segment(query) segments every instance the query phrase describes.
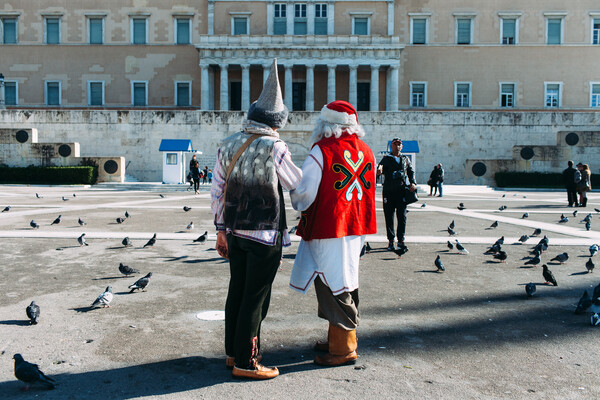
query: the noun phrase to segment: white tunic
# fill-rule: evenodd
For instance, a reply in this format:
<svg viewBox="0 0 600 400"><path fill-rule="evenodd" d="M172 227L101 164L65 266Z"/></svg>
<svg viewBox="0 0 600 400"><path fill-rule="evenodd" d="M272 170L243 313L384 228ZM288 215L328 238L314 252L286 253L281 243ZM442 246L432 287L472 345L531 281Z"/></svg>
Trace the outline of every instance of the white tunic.
<svg viewBox="0 0 600 400"><path fill-rule="evenodd" d="M309 241L301 240L295 260L290 280L290 287L305 294L318 274L321 279L331 290L335 296L343 292L351 292L359 287L359 265L360 253L366 237L362 236L348 236L340 238L322 239L314 239ZM317 195L322 176L323 155L319 146L314 146L302 167L302 179L298 187L290 192L292 205L295 210L304 211L313 203Z"/></svg>

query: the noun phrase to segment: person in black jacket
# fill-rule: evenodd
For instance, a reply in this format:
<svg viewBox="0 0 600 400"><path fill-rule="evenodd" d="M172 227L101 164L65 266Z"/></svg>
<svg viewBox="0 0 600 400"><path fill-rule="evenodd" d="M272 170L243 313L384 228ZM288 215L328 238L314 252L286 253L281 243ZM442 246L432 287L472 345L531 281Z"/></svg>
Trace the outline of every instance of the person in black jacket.
<svg viewBox="0 0 600 400"><path fill-rule="evenodd" d="M406 253L408 249L404 242L405 238L407 204L404 199L404 195L406 191L414 192L417 188L413 169L409 157L405 156L401 154L402 146L402 140L396 136L391 143L391 154L384 156L378 166L377 175L384 175L383 192L383 207L385 219L387 237L389 242L388 246L388 250L394 250L394 240L397 236L398 244L398 249L402 253ZM396 215L398 225L396 233L394 231L394 212Z"/></svg>
<svg viewBox="0 0 600 400"><path fill-rule="evenodd" d="M568 163L568 168L562 171L563 178L563 182L567 192L568 202L568 207L578 206L577 197L577 183L575 177L577 170L572 166L574 165L573 161L569 160Z"/></svg>

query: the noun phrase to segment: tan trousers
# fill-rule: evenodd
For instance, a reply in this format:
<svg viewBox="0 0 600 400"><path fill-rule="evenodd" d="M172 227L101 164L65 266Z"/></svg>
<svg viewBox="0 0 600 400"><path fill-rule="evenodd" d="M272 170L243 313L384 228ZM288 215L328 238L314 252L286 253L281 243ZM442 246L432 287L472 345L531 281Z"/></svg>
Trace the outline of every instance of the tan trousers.
<svg viewBox="0 0 600 400"><path fill-rule="evenodd" d="M315 289L318 302L318 316L329 321L332 324L346 330L355 330L359 323L359 313L358 308L359 298L357 289L352 292L343 292L335 297L329 287L323 283L318 275L314 282Z"/></svg>

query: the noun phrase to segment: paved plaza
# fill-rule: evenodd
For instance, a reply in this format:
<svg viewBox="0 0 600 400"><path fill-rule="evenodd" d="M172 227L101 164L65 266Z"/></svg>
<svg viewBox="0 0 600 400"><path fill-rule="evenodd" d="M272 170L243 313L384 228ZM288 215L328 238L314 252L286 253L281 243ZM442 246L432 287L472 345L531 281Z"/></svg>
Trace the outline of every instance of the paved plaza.
<svg viewBox="0 0 600 400"><path fill-rule="evenodd" d="M2 248L0 291L0 399L121 399L144 398L178 399L223 398L264 399L599 399L598 363L600 327L591 327L589 315L573 314L580 295L600 284L600 271L585 273L591 244L600 242L600 193L590 193L587 209L567 208L564 191L498 191L482 186L444 186L444 198L428 197L420 187L421 200L408 208L407 243L411 251L400 258L387 250L380 192L378 188L378 234L368 239L373 249L361 259L360 294L361 321L358 331L358 364L329 369L314 366L312 344L326 335L327 323L316 316L316 298L312 289L304 296L289 289L288 284L299 240L284 250L282 265L274 282L270 310L261 330L263 364L280 368L281 375L272 381L236 381L225 367L224 324L218 312L223 310L228 286L228 264L216 254L208 185L198 196L179 188L139 184L120 189L118 185L76 186L0 186L0 209L11 205L10 211L0 213L0 241ZM14 378L12 357L19 352L59 383L53 391L34 386L28 393L19 391L24 386ZM531 235L536 227L551 239L548 251L541 257L554 273L558 287L544 285L541 268L524 265L539 237L532 237L522 245L517 239L523 234ZM503 235L508 261L501 263L483 252ZM89 305L110 284L115 295L110 308L90 309ZM24 309L33 299L41 308L40 324L29 326ZM129 293L127 286L150 271L153 275L146 292ZM140 274L125 279L117 269L120 262L140 270ZM446 248L446 241L458 239L469 251L468 256ZM528 300L523 286L530 282L538 284L535 296ZM447 271L435 274L434 259L440 255ZM566 251L570 258L562 265L549 259ZM288 225L294 225L299 213L288 207ZM192 242L206 230L210 234L206 245ZM581 221L589 211L593 214L589 232ZM457 236L451 238L445 228L454 219ZM158 240L153 247L142 247L155 232ZM84 232L89 246L80 246L76 239ZM127 235L134 245L125 249L120 243ZM197 318L203 312L216 315L216 320ZM122 223L115 222L127 212L132 215ZM569 217L568 223L558 223L561 213ZM30 227L31 219L39 224L38 230ZM50 225L61 214L61 223ZM456 209L461 201L467 209ZM193 220L193 231L185 228ZM496 220L498 228L488 228Z"/></svg>

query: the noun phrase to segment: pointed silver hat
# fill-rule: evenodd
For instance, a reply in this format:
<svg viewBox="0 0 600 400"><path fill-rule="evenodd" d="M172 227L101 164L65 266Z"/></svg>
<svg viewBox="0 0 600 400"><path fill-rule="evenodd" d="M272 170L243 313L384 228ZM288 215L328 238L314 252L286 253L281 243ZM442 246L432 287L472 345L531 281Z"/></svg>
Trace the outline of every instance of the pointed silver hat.
<svg viewBox="0 0 600 400"><path fill-rule="evenodd" d="M267 79L264 84L263 89L257 101L253 102L249 108L247 117L248 119L263 123L273 128L283 128L287 122L288 108L284 105L278 78L277 63L277 59L274 59Z"/></svg>

